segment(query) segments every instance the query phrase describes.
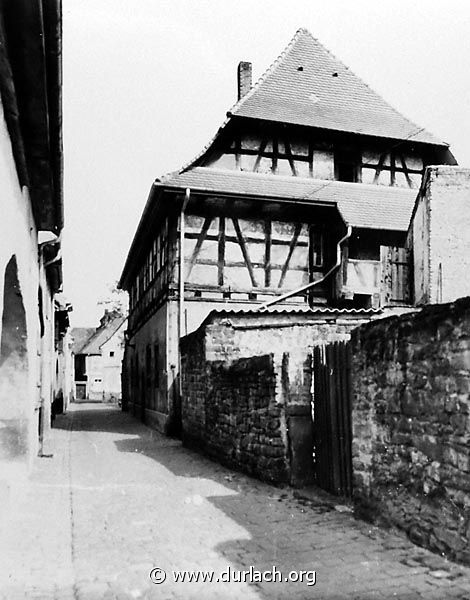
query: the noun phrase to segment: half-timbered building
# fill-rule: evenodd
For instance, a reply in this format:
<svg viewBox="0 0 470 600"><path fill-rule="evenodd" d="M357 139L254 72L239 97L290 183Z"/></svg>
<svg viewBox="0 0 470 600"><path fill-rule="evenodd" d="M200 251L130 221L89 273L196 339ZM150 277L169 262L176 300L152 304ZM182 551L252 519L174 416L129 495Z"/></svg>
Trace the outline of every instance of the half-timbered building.
<svg viewBox="0 0 470 600"><path fill-rule="evenodd" d="M252 86L250 63L241 62L238 69L238 100L215 136L191 164L154 182L119 283L130 295L130 311L124 369L124 394L136 414L164 431L178 427L179 369L179 338L196 329L214 308L262 309L276 302L279 308L297 306L336 310L369 309L381 310L411 305L406 233L425 166L433 164L456 164L447 145L397 112L302 28L258 82Z"/></svg>

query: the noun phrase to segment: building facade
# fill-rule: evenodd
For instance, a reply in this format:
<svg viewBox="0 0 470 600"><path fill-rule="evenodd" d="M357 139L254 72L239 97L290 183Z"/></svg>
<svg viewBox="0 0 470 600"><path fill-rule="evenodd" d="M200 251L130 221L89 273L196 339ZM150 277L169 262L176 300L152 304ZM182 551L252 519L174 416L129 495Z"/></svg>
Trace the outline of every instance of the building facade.
<svg viewBox="0 0 470 600"><path fill-rule="evenodd" d="M66 322L69 308L54 303L54 296L62 286L60 239L63 223L61 104L61 6L59 0L5 0L0 7L0 183L2 191L0 229L0 336L0 471L7 479L27 472L33 457L46 450L55 391L57 345L64 333L64 328L55 328L58 321Z"/></svg>
<svg viewBox="0 0 470 600"><path fill-rule="evenodd" d="M121 400L122 363L124 351L124 335L127 325L126 317L112 312L105 312L98 328L74 328L72 332L73 344L72 348L74 368L74 398L77 402L81 400L104 401Z"/></svg>
<svg viewBox="0 0 470 600"><path fill-rule="evenodd" d="M251 63L240 63L238 71L238 100L217 133L196 159L179 171L154 182L119 283L130 295L130 311L124 363L124 407L162 431L177 433L181 424L180 339L198 328L212 310L261 310L273 304L306 308L313 312L328 307L343 311L375 309L388 312L412 306L411 262L407 231L425 167L435 164L456 164L448 146L398 113L329 52L303 28L255 85L251 82Z"/></svg>

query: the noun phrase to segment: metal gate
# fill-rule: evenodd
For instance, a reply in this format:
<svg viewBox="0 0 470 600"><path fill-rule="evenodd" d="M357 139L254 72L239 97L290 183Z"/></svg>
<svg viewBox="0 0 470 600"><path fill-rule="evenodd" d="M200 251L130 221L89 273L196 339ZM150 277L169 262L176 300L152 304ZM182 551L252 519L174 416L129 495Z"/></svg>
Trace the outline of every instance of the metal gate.
<svg viewBox="0 0 470 600"><path fill-rule="evenodd" d="M334 343L315 347L313 355L313 412L314 458L316 485L333 494L351 497L352 491L351 423L350 373L351 357L349 344L345 342Z"/></svg>

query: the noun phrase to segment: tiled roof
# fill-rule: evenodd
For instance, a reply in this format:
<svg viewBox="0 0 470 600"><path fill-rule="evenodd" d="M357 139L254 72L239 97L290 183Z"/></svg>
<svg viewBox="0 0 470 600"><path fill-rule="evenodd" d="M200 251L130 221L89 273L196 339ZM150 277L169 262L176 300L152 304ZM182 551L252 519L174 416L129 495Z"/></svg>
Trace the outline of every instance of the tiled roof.
<svg viewBox="0 0 470 600"><path fill-rule="evenodd" d="M440 145L444 143L400 114L326 49L306 29L299 29L284 51L248 93L230 110L229 115L267 120L403 140L409 140Z"/></svg>
<svg viewBox="0 0 470 600"><path fill-rule="evenodd" d="M109 340L118 330L122 325L126 319L126 317L120 317L116 317L104 326L102 326L95 330L94 334L80 350L80 354L95 355L101 355L101 346Z"/></svg>
<svg viewBox="0 0 470 600"><path fill-rule="evenodd" d="M83 346L87 343L90 338L95 332L95 328L78 327L72 329L71 334L73 340L72 347L72 353L79 354Z"/></svg>
<svg viewBox="0 0 470 600"><path fill-rule="evenodd" d="M407 231L417 191L405 188L334 181L317 180L308 178L290 177L216 169L201 167L196 167L185 172L172 175L155 184L157 187L183 189L189 187L193 191L205 191L213 193L244 195L274 199L283 199L300 202L331 204L336 205L345 222L355 227L401 231Z"/></svg>

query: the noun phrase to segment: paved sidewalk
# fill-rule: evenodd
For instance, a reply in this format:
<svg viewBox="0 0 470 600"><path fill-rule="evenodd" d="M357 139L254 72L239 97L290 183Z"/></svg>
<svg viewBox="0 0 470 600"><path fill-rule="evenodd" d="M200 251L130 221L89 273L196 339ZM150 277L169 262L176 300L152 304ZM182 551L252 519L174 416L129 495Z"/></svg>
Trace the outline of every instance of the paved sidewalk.
<svg viewBox="0 0 470 600"><path fill-rule="evenodd" d="M352 514L336 510L314 495L308 500L296 499L291 490L278 489L229 470L181 447L179 442L165 438L114 408L82 404L56 420L59 428L54 430L55 457L38 459L32 477L16 491L17 502L4 509L0 541L0 598L50 598L83 600L156 598L165 599L330 599L470 599L470 570L456 565L409 543L404 537L379 530L353 518ZM292 571L316 571L316 583L313 587L304 582L211 582L173 582L172 570L214 570L216 577L230 568L236 572L250 568L262 571L276 569L285 577ZM167 571L165 583L153 584L148 575L155 566Z"/></svg>

